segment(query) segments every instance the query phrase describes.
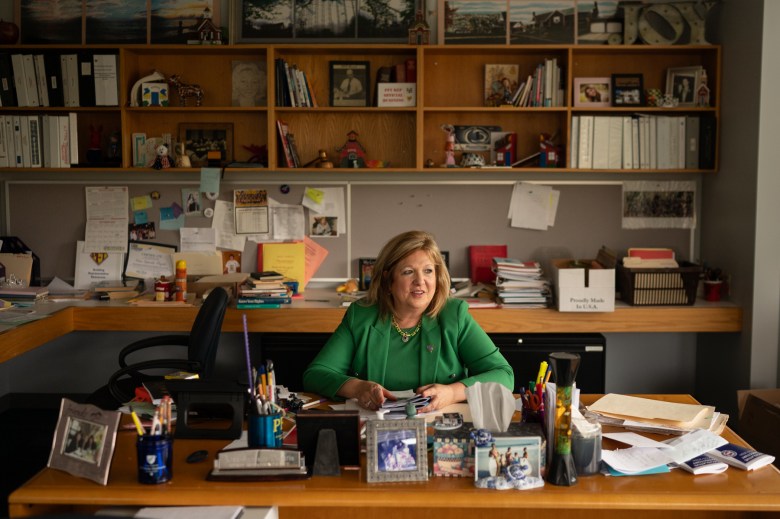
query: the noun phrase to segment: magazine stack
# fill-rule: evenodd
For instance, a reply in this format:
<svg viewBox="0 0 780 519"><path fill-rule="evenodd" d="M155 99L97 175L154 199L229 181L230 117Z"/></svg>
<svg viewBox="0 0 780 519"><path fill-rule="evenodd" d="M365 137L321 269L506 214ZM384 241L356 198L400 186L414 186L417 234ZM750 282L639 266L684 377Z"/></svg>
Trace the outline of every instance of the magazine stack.
<svg viewBox="0 0 780 519"><path fill-rule="evenodd" d="M540 263L531 261L522 261L518 259L495 257L493 261L493 270L496 275L496 282L497 300L504 308L545 308L550 306L551 298L550 281L545 278Z"/></svg>

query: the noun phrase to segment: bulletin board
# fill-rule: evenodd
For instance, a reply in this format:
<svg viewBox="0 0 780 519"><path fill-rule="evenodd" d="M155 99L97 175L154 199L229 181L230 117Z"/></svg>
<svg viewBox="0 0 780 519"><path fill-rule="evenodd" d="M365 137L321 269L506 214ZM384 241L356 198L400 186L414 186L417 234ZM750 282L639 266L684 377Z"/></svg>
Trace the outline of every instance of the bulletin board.
<svg viewBox="0 0 780 519"><path fill-rule="evenodd" d="M509 227L508 214L512 183L389 183L344 181L327 183L326 187L343 186L347 205L347 233L334 237L317 237L316 241L328 250L328 255L314 279L340 279L357 276L358 258L376 256L380 248L390 237L409 229L422 229L433 233L442 249L449 252L451 274L456 278L468 277L468 245L507 244L510 257L540 261L546 266L554 258L593 258L603 244L622 256L629 247L671 247L681 259L689 259L693 232L682 229L659 229L625 230L621 228L621 186L617 184L551 185L561 193L555 225L543 231ZM21 237L41 258L41 277L46 280L55 276L72 281L75 264L76 241L84 239L85 211L85 187L100 185L127 185L131 197L159 191L160 197L148 211L149 220L157 224L156 242L179 245L179 231L159 230L159 208L169 206L174 200L182 205L182 188L197 188L197 182L169 182L165 183L89 182L40 183L36 182L9 182L7 186L7 228L9 234ZM219 200L232 200L232 190L238 188L259 188L267 190L269 198L284 204L300 204L305 187L318 187L318 182L291 184L285 194L280 183L228 182L223 180ZM256 266L256 244L248 241L242 256L242 270ZM187 216L185 226L190 227L211 227L211 219L201 215ZM213 206L213 202L202 198L202 209Z"/></svg>

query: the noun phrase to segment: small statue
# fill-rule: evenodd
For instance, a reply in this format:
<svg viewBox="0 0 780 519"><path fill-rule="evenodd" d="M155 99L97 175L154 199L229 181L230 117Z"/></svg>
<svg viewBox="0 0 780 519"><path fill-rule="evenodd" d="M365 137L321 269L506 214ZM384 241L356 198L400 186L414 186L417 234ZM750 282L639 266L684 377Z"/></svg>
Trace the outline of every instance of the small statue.
<svg viewBox="0 0 780 519"><path fill-rule="evenodd" d="M168 147L164 144L160 144L156 149L156 157L154 162L152 166L155 169L167 169L173 167L173 165L170 160Z"/></svg>
<svg viewBox="0 0 780 519"><path fill-rule="evenodd" d="M340 154L340 166L346 168L361 168L365 167L366 154L364 147L357 141L358 133L353 130L347 134L348 140L343 146L337 149Z"/></svg>
<svg viewBox="0 0 780 519"><path fill-rule="evenodd" d="M707 84L708 80L706 72L703 68L701 72L700 82L698 88L697 87L696 102L697 106L702 107L710 107L710 90Z"/></svg>
<svg viewBox="0 0 780 519"><path fill-rule="evenodd" d="M189 98L193 98L196 106L201 106L204 94L203 90L199 85L183 83L178 75L174 74L169 79L169 83L176 89L179 99L180 106L187 106L187 101Z"/></svg>
<svg viewBox="0 0 780 519"><path fill-rule="evenodd" d="M175 153L176 157L175 162L175 167L180 168L188 168L192 167L190 159L186 152L184 143L175 143Z"/></svg>
<svg viewBox="0 0 780 519"><path fill-rule="evenodd" d="M446 138L445 151L445 163L442 165L445 167L452 168L456 167L455 156L455 130L453 125L446 124L441 127L447 134Z"/></svg>

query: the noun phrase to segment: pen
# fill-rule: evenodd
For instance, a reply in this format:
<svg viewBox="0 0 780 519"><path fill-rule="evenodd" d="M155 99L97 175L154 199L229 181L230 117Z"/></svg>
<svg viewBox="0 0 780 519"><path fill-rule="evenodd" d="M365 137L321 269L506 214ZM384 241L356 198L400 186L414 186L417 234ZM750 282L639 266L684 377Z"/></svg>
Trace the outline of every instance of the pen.
<svg viewBox="0 0 780 519"><path fill-rule="evenodd" d="M312 407L316 406L327 401L327 399L321 398L323 399L314 400L306 403L301 406L301 409L308 409Z"/></svg>
<svg viewBox="0 0 780 519"><path fill-rule="evenodd" d="M548 364L545 360L540 363L539 371L536 380L536 384L541 384L544 380L545 375L546 375Z"/></svg>
<svg viewBox="0 0 780 519"><path fill-rule="evenodd" d="M247 368L247 374L249 381L249 388L250 394L252 399L256 398L256 395L254 383L252 375L252 368L250 356L249 340L248 331L247 318L245 312L242 316L243 320L243 325L245 352Z"/></svg>

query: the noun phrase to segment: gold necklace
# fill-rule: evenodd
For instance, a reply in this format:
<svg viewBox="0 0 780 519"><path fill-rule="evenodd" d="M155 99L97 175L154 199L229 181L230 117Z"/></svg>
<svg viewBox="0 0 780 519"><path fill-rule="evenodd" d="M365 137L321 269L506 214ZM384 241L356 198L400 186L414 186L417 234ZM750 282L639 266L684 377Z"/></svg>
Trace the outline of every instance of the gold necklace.
<svg viewBox="0 0 780 519"><path fill-rule="evenodd" d="M402 340L404 343L408 342L410 338L414 336L420 331L422 321L421 317L416 326L412 332L406 332L401 329L398 324L394 315L393 314L391 321L395 329L401 336Z"/></svg>

